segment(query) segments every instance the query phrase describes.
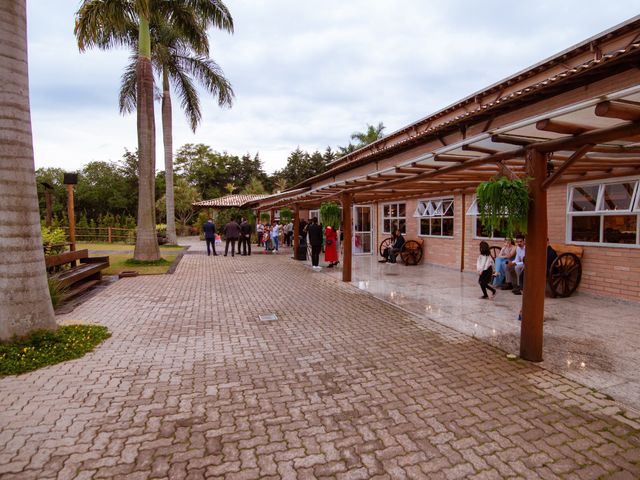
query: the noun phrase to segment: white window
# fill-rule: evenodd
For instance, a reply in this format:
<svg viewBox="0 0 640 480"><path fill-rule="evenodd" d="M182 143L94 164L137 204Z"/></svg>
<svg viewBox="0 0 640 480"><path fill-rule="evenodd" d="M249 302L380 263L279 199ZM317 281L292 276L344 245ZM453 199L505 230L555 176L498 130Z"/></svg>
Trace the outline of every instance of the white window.
<svg viewBox="0 0 640 480"><path fill-rule="evenodd" d="M454 198L439 198L437 199L419 200L414 216L420 219L419 230L419 235L424 236L454 237Z"/></svg>
<svg viewBox="0 0 640 480"><path fill-rule="evenodd" d="M475 196L474 199L466 214L467 216L471 216L475 225L474 238L483 239L504 239L505 235L504 228L498 229L491 232L486 229L482 224L480 220L480 216L477 203L477 199Z"/></svg>
<svg viewBox="0 0 640 480"><path fill-rule="evenodd" d="M309 216L308 220L311 221L311 219L315 217L316 218L318 219L318 224L321 224L320 211L321 210L309 210Z"/></svg>
<svg viewBox="0 0 640 480"><path fill-rule="evenodd" d="M383 205L383 233L391 234L395 228L400 228L401 233L406 234L406 203L390 203Z"/></svg>
<svg viewBox="0 0 640 480"><path fill-rule="evenodd" d="M567 241L573 243L586 244L640 246L639 231L640 195L639 178L630 179L614 179L602 182L595 182L570 185L568 189L567 222Z"/></svg>

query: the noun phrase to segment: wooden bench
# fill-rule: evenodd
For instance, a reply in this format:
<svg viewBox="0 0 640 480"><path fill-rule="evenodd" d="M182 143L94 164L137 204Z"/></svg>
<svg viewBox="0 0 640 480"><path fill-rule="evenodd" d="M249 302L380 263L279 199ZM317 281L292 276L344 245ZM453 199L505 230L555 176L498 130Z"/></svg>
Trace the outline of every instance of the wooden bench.
<svg viewBox="0 0 640 480"><path fill-rule="evenodd" d="M50 255L45 257L46 266L51 278L57 279L61 287L65 289L65 297L69 298L74 296L89 288L99 282L102 277L102 270L109 267L109 257L89 257L87 249L75 251L70 251L54 255ZM59 267L67 265L70 264L69 268L60 269ZM79 260L79 265L75 264Z"/></svg>
<svg viewBox="0 0 640 480"><path fill-rule="evenodd" d="M551 264L547 273L547 281L552 297L567 297L574 293L578 286L581 280L582 270L581 260L585 250L580 246L560 244L550 244L552 248L556 251L557 257Z"/></svg>

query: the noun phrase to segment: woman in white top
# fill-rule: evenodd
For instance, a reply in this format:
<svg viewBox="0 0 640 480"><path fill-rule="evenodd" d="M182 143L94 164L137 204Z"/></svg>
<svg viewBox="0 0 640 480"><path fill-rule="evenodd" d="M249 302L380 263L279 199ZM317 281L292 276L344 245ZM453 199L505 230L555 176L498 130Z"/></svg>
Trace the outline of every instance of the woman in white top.
<svg viewBox="0 0 640 480"><path fill-rule="evenodd" d="M273 225L271 231L271 237L273 245L274 245L275 253L278 253L279 249L279 226L277 222L273 222Z"/></svg>
<svg viewBox="0 0 640 480"><path fill-rule="evenodd" d="M493 274L495 265L493 260L490 255L490 249L488 243L483 240L480 244L480 254L477 260L477 271L479 275L478 284L479 282L483 295L480 299L485 299L490 297L487 294L487 289L491 291L492 293L490 298L492 299L495 297L496 291L490 284Z"/></svg>

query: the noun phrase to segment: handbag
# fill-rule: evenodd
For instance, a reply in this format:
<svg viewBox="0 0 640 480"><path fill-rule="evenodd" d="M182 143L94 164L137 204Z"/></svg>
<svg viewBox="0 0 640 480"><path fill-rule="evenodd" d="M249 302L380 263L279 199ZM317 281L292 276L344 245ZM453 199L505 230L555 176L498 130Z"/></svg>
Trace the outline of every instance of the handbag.
<svg viewBox="0 0 640 480"><path fill-rule="evenodd" d="M326 243L327 246L329 246L333 245L333 241L331 240L327 240Z"/></svg>

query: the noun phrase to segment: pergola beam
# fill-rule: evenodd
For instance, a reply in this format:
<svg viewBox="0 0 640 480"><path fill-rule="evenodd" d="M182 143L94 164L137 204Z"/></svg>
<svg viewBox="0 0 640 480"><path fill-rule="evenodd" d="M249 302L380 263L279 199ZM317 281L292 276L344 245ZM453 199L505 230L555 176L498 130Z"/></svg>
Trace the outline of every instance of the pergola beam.
<svg viewBox="0 0 640 480"><path fill-rule="evenodd" d="M600 117L615 118L623 120L634 121L640 120L640 105L616 101L606 101L598 104L595 109L595 114Z"/></svg>
<svg viewBox="0 0 640 480"><path fill-rule="evenodd" d="M536 129L543 131L553 132L568 135L577 135L593 129L593 127L589 127L561 121L557 120L545 119L546 120L541 120L536 123Z"/></svg>
<svg viewBox="0 0 640 480"><path fill-rule="evenodd" d="M550 176L541 184L541 190L547 190L551 184L553 184L563 173L567 169L574 163L584 156L593 146L592 144L586 144L578 150L568 159Z"/></svg>

